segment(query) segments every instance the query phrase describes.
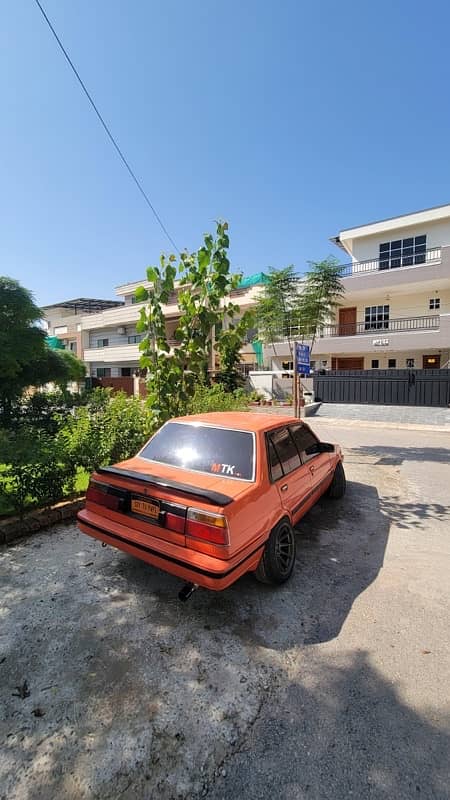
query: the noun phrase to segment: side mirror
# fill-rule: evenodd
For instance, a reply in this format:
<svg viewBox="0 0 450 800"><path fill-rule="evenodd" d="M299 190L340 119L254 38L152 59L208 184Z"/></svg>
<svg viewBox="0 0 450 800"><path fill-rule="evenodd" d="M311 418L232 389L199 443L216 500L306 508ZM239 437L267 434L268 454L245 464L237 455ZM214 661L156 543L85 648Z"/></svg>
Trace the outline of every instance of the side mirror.
<svg viewBox="0 0 450 800"><path fill-rule="evenodd" d="M334 452L335 448L335 447L332 443L320 442L319 445L319 452L324 453L330 452Z"/></svg>

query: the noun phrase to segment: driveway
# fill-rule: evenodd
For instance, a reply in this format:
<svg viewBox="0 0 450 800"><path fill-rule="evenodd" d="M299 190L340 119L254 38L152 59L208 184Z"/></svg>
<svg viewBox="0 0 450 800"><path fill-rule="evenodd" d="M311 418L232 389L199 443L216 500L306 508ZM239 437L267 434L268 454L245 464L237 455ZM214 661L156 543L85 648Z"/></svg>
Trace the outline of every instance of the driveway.
<svg viewBox="0 0 450 800"><path fill-rule="evenodd" d="M383 422L418 425L434 425L440 427L447 427L450 434L450 409L442 407L429 407L369 404L354 404L322 403L317 412L318 418Z"/></svg>
<svg viewBox="0 0 450 800"><path fill-rule="evenodd" d="M2 551L0 560L1 602L0 655L0 797L10 800L47 800L51 798L147 798L281 798L285 800L447 799L449 774L449 618L450 552L449 533L450 435L436 432L354 427L313 418L312 423L322 437L344 443L349 492L342 501L323 500L299 525L297 570L291 582L278 590L256 583L250 575L221 595L198 590L186 605L177 600L179 581L79 533L74 525L57 527Z"/></svg>

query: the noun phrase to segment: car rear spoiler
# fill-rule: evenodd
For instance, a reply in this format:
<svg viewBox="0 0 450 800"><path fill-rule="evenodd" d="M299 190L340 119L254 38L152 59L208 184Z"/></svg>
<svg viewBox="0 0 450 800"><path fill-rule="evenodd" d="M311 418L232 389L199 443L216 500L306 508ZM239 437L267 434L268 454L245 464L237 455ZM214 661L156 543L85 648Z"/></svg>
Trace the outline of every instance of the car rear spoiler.
<svg viewBox="0 0 450 800"><path fill-rule="evenodd" d="M125 478L129 478L165 489L171 489L195 496L217 506L225 506L233 502L233 498L222 493L197 487L187 484L169 479L141 473L110 466L108 467L100 467L95 470L99 474L107 474L114 475Z"/></svg>

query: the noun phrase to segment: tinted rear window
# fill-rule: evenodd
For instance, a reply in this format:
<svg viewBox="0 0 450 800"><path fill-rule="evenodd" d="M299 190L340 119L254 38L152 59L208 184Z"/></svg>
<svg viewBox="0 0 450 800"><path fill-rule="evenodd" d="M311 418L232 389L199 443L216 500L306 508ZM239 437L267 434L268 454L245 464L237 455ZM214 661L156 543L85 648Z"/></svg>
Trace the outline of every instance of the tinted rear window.
<svg viewBox="0 0 450 800"><path fill-rule="evenodd" d="M172 422L164 426L145 447L140 454L141 457L160 463L195 471L253 481L254 442L252 433L207 426Z"/></svg>

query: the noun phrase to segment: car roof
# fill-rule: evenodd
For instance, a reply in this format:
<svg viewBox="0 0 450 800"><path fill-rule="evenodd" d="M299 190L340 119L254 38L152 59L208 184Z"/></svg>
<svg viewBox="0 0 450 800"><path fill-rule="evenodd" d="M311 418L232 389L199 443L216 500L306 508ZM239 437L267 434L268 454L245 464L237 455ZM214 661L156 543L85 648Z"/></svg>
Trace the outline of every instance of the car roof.
<svg viewBox="0 0 450 800"><path fill-rule="evenodd" d="M212 412L187 416L172 419L171 421L182 422L197 422L232 429L236 429L253 432L269 430L287 424L303 422L290 416L274 414L254 412Z"/></svg>

